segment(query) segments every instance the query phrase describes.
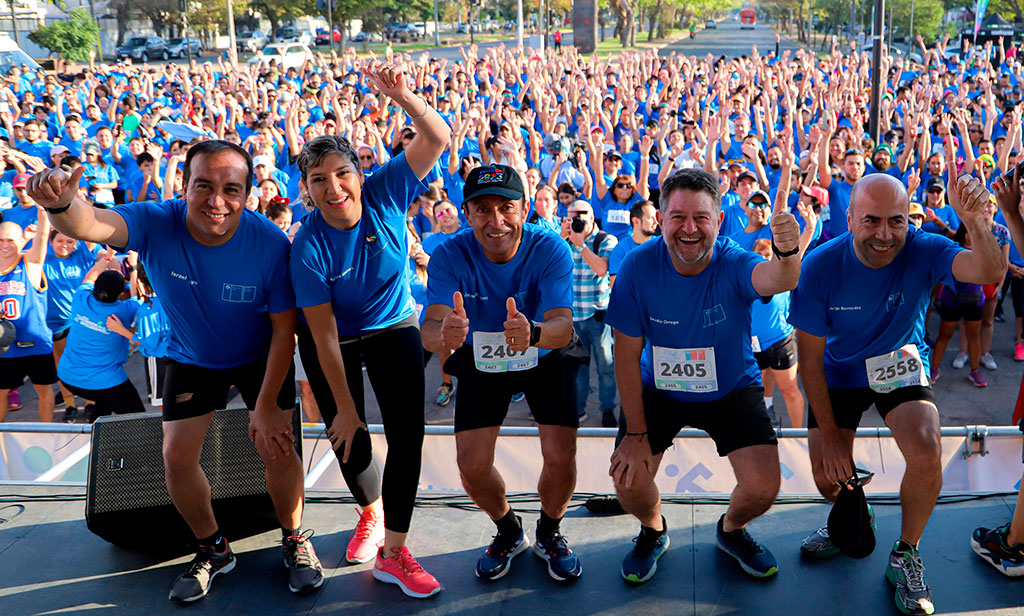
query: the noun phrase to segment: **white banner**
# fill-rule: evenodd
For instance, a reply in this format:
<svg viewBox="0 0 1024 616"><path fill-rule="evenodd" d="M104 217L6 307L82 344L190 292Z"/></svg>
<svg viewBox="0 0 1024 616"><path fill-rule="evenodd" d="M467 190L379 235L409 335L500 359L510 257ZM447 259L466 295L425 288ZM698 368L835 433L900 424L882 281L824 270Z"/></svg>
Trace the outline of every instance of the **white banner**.
<svg viewBox="0 0 1024 616"><path fill-rule="evenodd" d="M61 481L83 483L87 480L89 434L54 434L0 433L0 480L31 482ZM964 456L967 440L964 436L942 437L943 492L1012 491L1019 487L1024 466L1021 462L1022 435L986 437L987 455ZM656 480L662 493L731 493L735 480L728 459L718 456L711 438L679 438L665 454ZM501 473L510 492L535 492L543 461L537 436L500 436L495 450L495 465ZM906 464L892 437L859 436L855 442L854 458L857 465L876 474L867 491L871 493L897 493ZM454 435L426 435L424 442L420 489L426 491L463 491L457 466ZM614 440L610 437L580 437L577 444L578 492L610 493L614 490L608 471ZM805 438L780 438L779 448L782 483L781 494L816 494ZM307 488L347 490L347 488L327 439L304 438L304 452ZM374 454L381 463L386 459L387 446L383 434L372 434Z"/></svg>

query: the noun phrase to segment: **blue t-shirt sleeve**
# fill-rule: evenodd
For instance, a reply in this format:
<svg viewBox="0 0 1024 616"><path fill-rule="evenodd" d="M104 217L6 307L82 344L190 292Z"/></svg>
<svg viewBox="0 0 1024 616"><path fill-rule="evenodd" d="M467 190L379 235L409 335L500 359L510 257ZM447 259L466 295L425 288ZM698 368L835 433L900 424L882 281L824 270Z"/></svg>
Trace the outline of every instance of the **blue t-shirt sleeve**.
<svg viewBox="0 0 1024 616"><path fill-rule="evenodd" d="M268 287L268 311L272 314L283 313L296 307L295 293L290 279L289 262L290 244L286 237L282 236L275 246L270 247L267 251L268 256L266 268L266 274Z"/></svg>
<svg viewBox="0 0 1024 616"><path fill-rule="evenodd" d="M797 288L791 292L790 301L790 310L788 322L795 327L814 336L824 337L827 333L827 316L826 303L827 299L818 277L818 268L815 267L817 254L812 253L805 258Z"/></svg>
<svg viewBox="0 0 1024 616"><path fill-rule="evenodd" d="M758 300L760 297L753 285L752 274L755 267L765 260L756 253L744 250L731 239L726 245L725 251L734 261L735 265L732 271L735 276L734 282L737 290L743 297L751 302Z"/></svg>
<svg viewBox="0 0 1024 616"><path fill-rule="evenodd" d="M550 310L560 308L572 308L573 302L573 287L574 265L570 250L565 242L559 238L551 242L553 248L551 256L544 270L540 286L540 315Z"/></svg>
<svg viewBox="0 0 1024 616"><path fill-rule="evenodd" d="M140 202L132 202L119 206L113 210L125 220L129 234L127 245L123 247L117 247L127 250L133 250L142 254L149 243L149 229L159 216L159 214L166 211L165 203L155 204ZM169 218L166 222L170 223Z"/></svg>
<svg viewBox="0 0 1024 616"><path fill-rule="evenodd" d="M291 248L291 257L290 261L291 279L296 304L301 308L324 304L332 302L332 292L328 280L328 267L304 225L297 234Z"/></svg>
<svg viewBox="0 0 1024 616"><path fill-rule="evenodd" d="M637 250L633 250L624 259L612 289L605 320L611 327L630 337L639 338L644 336L643 321L644 315L638 302L638 296L635 285L637 281L635 271Z"/></svg>
<svg viewBox="0 0 1024 616"><path fill-rule="evenodd" d="M612 252L609 258L608 274L617 276L623 261L628 253L626 242L620 242Z"/></svg>
<svg viewBox="0 0 1024 616"><path fill-rule="evenodd" d="M430 182L440 177L437 163L422 181L417 178L408 163L403 152L384 165L365 181L363 189L365 194L363 202L389 213L400 213L405 214L413 200L428 189Z"/></svg>
<svg viewBox="0 0 1024 616"><path fill-rule="evenodd" d="M427 302L427 306L436 305L443 305L453 308L453 296L455 292L460 290L457 278L451 266L452 255L455 251L454 247L455 239L441 244L437 247L428 264Z"/></svg>

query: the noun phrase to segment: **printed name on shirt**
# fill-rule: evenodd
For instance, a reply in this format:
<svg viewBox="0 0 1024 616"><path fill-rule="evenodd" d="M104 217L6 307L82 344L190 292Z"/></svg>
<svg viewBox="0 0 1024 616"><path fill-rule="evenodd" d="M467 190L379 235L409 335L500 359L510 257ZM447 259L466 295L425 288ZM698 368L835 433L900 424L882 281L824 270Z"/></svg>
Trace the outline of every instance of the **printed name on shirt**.
<svg viewBox="0 0 1024 616"><path fill-rule="evenodd" d="M75 315L74 320L77 323L91 330L105 334L110 334L111 332L102 324L94 322L82 315Z"/></svg>
<svg viewBox="0 0 1024 616"><path fill-rule="evenodd" d="M668 325L675 326L680 324L680 321L676 320L665 320L650 316L649 319L651 321L663 325Z"/></svg>
<svg viewBox="0 0 1024 616"><path fill-rule="evenodd" d="M851 311L862 310L862 306L829 306L829 310L834 311Z"/></svg>
<svg viewBox="0 0 1024 616"><path fill-rule="evenodd" d="M191 286L198 286L198 281L190 280L187 276L171 270L170 275L175 278L188 282Z"/></svg>
<svg viewBox="0 0 1024 616"><path fill-rule="evenodd" d="M24 282L15 280L9 281L0 281L0 295L27 295L27 288Z"/></svg>

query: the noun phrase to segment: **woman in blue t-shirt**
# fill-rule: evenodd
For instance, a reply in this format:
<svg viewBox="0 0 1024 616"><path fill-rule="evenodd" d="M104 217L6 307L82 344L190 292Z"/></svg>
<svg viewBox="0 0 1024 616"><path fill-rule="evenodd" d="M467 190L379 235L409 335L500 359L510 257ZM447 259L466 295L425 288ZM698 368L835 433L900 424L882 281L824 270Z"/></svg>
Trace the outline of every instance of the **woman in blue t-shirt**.
<svg viewBox="0 0 1024 616"><path fill-rule="evenodd" d="M84 165L86 169L84 176L90 197L96 207L110 208L114 207L113 189L117 188L118 181L120 177L114 166L109 164L102 158L98 144L94 142L87 142L83 149L85 157Z"/></svg>
<svg viewBox="0 0 1024 616"><path fill-rule="evenodd" d="M291 249L291 274L297 302L309 326L299 326L300 354L347 483L362 510L358 524L350 536L346 557L351 562L366 562L375 557L374 578L398 585L408 596L427 597L440 591L440 584L416 562L405 545L418 488L424 427L424 384L423 350L408 279L407 209L438 175L436 164L451 135L448 125L427 103L411 92L400 70L377 63L368 71L381 93L403 109L415 126L416 135L401 153L366 178L355 149L342 137L325 135L306 143L297 161L301 175L300 186L313 210L304 218ZM388 446L382 486L365 423L362 363L365 367L380 408Z"/></svg>
<svg viewBox="0 0 1024 616"><path fill-rule="evenodd" d="M125 276L119 271L107 268L113 262L114 252L109 249L101 253L74 295L72 302L73 319L67 344L58 367L58 378L75 394L94 403L87 417L91 423L98 417L111 414L143 412L145 408L138 393L128 377L124 367L127 357L132 333L128 328L134 320L140 305L125 292Z"/></svg>

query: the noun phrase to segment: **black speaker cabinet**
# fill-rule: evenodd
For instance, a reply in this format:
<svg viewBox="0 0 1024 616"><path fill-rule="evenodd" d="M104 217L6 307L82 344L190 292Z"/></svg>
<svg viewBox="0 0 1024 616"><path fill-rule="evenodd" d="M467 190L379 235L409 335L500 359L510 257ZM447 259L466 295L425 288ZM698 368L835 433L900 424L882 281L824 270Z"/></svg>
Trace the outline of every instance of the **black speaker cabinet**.
<svg viewBox="0 0 1024 616"><path fill-rule="evenodd" d="M162 456L162 420L160 412L100 417L93 426L87 489L86 519L89 530L111 543L128 548L144 550L187 550L194 540L192 533L173 505L166 489ZM279 524L266 488L263 463L248 436L249 415L245 407L216 411L206 436L200 462L211 486L213 508L222 531L231 539L250 536L278 528ZM301 427L297 408L292 420L296 447L301 459Z"/></svg>

